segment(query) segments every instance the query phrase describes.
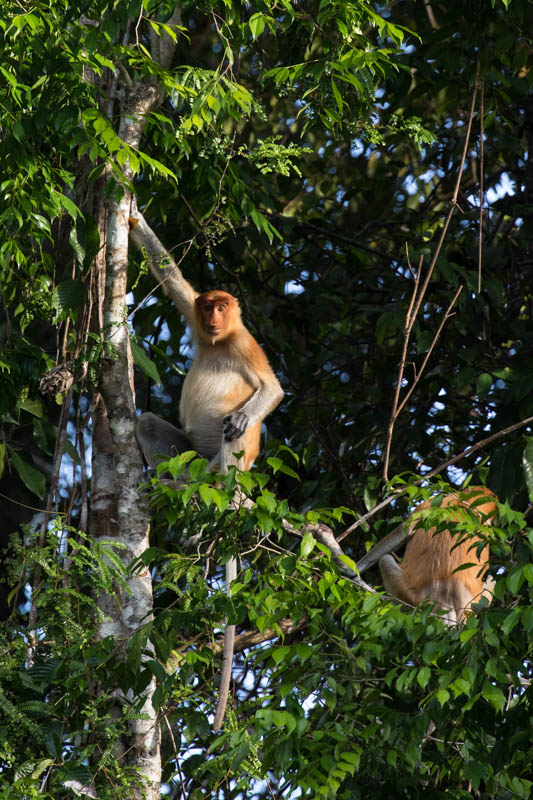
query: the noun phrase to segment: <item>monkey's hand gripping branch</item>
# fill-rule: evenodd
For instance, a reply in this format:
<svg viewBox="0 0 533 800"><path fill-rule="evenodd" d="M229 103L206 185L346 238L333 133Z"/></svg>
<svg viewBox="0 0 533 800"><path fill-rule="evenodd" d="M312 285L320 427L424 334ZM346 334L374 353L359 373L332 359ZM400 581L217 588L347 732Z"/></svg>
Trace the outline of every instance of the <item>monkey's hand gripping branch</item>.
<svg viewBox="0 0 533 800"><path fill-rule="evenodd" d="M241 437L249 426L249 418L247 414L241 411L237 411L223 418L223 432L225 441L230 442Z"/></svg>

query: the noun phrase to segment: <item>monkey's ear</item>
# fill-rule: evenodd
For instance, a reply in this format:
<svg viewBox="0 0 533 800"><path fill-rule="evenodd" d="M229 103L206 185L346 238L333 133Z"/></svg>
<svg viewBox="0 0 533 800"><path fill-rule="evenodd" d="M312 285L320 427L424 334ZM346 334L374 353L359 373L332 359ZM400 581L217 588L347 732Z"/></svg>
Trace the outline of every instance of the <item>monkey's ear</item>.
<svg viewBox="0 0 533 800"><path fill-rule="evenodd" d="M139 220L138 218L130 217L129 217L128 221L130 230L133 230L138 224Z"/></svg>

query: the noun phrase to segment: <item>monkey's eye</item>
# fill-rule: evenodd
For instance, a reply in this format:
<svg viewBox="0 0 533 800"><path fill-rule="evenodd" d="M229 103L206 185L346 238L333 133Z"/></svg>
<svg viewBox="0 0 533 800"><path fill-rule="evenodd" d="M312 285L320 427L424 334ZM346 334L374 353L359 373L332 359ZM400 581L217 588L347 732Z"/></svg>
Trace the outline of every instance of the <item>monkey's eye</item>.
<svg viewBox="0 0 533 800"><path fill-rule="evenodd" d="M217 308L217 310L221 313L222 313L226 310L226 306L224 305L219 305Z"/></svg>

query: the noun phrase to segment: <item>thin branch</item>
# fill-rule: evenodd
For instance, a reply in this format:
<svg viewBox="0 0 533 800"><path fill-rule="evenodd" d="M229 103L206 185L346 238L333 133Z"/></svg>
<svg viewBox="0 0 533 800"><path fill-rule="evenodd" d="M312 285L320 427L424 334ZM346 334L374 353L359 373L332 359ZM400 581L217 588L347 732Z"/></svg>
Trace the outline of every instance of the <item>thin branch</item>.
<svg viewBox="0 0 533 800"><path fill-rule="evenodd" d="M234 646L234 652L241 652L250 647L261 644L270 640L296 633L304 629L308 623L307 618L295 623L290 619L281 620L277 622L275 628L269 628L262 631L245 632L236 636ZM224 646L224 641L222 637L211 646L214 654L219 654L223 652Z"/></svg>
<svg viewBox="0 0 533 800"><path fill-rule="evenodd" d="M433 10L430 4L429 0L424 0L424 4L429 23L431 27L434 31L439 29L441 27L436 20Z"/></svg>
<svg viewBox="0 0 533 800"><path fill-rule="evenodd" d="M479 193L479 206L480 204L479 219L478 250L478 288L477 286L478 295L481 291L482 271L483 235L484 190L484 84L482 79L480 89L480 173L479 180L480 184Z"/></svg>
<svg viewBox="0 0 533 800"><path fill-rule="evenodd" d="M411 273L414 277L415 282L411 299L405 320L402 354L399 367L390 419L387 434L387 438L385 450L383 473L384 482L388 482L388 469L392 439L394 425L398 415L398 408L399 400L406 362L409 342L412 329L416 316L413 311L420 285L420 281L422 273L423 255L421 256L418 267L418 272L415 274L412 268L409 257L408 247L406 242L406 254L408 266Z"/></svg>
<svg viewBox="0 0 533 800"><path fill-rule="evenodd" d="M419 371L414 375L414 379L400 404L399 398L406 360L407 347L415 318L412 314L412 307L415 296L420 275L420 267L417 281L406 319L406 325L404 331L404 345L400 364L392 410L388 429L384 460L383 478L388 481L388 467L394 426L397 419L419 383L444 326L448 319L452 316L451 312L464 286L460 285L442 319L425 356Z"/></svg>
<svg viewBox="0 0 533 800"><path fill-rule="evenodd" d="M131 88L132 84L131 77L125 68L121 62L115 67L108 95L107 110L107 115L108 119L113 119L113 112L118 86L119 72L122 72L127 86ZM122 39L122 44L123 48L127 47L129 40L132 22L129 18Z"/></svg>
<svg viewBox="0 0 533 800"><path fill-rule="evenodd" d="M439 240L421 289L415 284L415 292L410 305L404 331L404 342L402 358L400 365L399 375L400 383L405 365L405 359L409 339L411 331L425 296L431 278L444 243L449 226L456 207L458 207L458 198L471 132L479 80L479 74L480 64L478 56L470 109L465 140L460 164L452 198L450 202L450 208L444 223ZM397 416L394 404L389 425L385 450L383 476L384 480L388 481L388 469L393 429ZM399 396L399 389L397 384L395 398ZM413 302L415 296L417 300Z"/></svg>
<svg viewBox="0 0 533 800"><path fill-rule="evenodd" d="M207 220L206 219L205 225L209 225L219 210L222 196L222 188L225 176L232 158L233 156L233 150L235 143L237 131L234 131L228 155L218 183L217 196L217 200L214 208Z"/></svg>
<svg viewBox="0 0 533 800"><path fill-rule="evenodd" d="M468 447L460 454L450 459L438 467L428 472L420 482L430 479L445 469L455 464L493 442L529 424L533 424L533 416L526 418L495 433L483 440Z"/></svg>
<svg viewBox="0 0 533 800"><path fill-rule="evenodd" d="M315 525L310 528L314 537L328 548L332 554L333 559L339 568L342 574L349 578L361 588L370 593L376 593L376 590L361 579L356 571L349 567L346 563L346 557L341 548L331 529L324 525Z"/></svg>
<svg viewBox="0 0 533 800"><path fill-rule="evenodd" d="M421 378L434 348L440 336L442 330L445 324L452 314L452 310L464 286L460 285L456 293L444 315L437 331L423 361L419 371L401 403L399 404L396 416L400 414L408 401Z"/></svg>
<svg viewBox="0 0 533 800"><path fill-rule="evenodd" d="M456 464L481 449L525 426L533 424L533 416L530 416L514 424L509 426L470 446L456 456L452 457L424 475L409 486L419 486L431 479L444 470ZM337 537L337 542L343 541L343 539L397 499L406 493L409 487L395 491L348 527L344 532Z"/></svg>
<svg viewBox="0 0 533 800"><path fill-rule="evenodd" d="M38 543L40 548L44 546L52 509L56 500L60 469L64 451L73 392L73 388L71 386L63 403L58 429L54 458L53 474L46 506L41 525ZM41 576L41 565L37 564L34 572L32 590L32 601L28 621L28 638L27 659L28 665L32 664L37 642L36 633L37 614L36 597L40 586Z"/></svg>
<svg viewBox="0 0 533 800"><path fill-rule="evenodd" d="M181 787L182 797L187 797L186 792L184 780L180 762L179 753L177 748L175 739L172 728L170 724L166 715L164 715L164 719L170 736L175 757L175 762L177 769L180 783Z"/></svg>

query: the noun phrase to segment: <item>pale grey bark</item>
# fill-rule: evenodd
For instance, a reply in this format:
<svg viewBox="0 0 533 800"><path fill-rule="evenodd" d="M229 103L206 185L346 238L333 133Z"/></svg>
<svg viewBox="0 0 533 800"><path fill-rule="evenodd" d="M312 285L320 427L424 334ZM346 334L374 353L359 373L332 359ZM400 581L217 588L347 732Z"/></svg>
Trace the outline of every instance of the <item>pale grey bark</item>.
<svg viewBox="0 0 533 800"><path fill-rule="evenodd" d="M142 468L142 459L135 437L135 402L133 373L126 305L129 231L131 171L127 163L123 169L124 178L122 198L110 201L106 219L105 260L97 274L106 275L99 315L106 356L102 362L99 389L95 396L93 422L93 456L91 534L97 537L114 537L123 547L119 553L126 566L137 561L149 545L149 512L138 489ZM161 773L159 721L152 700L156 686L154 678L144 692L141 719L130 720L128 732L118 743L115 754L124 766L128 764L137 770L143 785L131 787L129 797L133 800L159 800ZM112 597L99 597L99 605L105 616L99 630L100 637L113 636L120 654L124 655L130 638L151 620L153 608L151 570L142 568L128 578L128 591L123 591L119 601ZM126 74L121 91L119 136L125 144L135 149L139 148L148 114L159 106L164 97L162 88L149 81L132 82ZM154 57L166 67L170 66L175 44L166 34L154 45ZM117 687L111 712L118 719L132 698L124 697ZM177 10L170 20L176 25L180 15ZM148 642L148 653L153 649Z"/></svg>

